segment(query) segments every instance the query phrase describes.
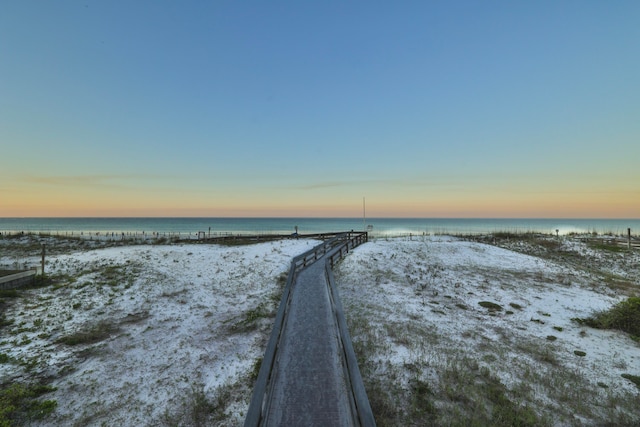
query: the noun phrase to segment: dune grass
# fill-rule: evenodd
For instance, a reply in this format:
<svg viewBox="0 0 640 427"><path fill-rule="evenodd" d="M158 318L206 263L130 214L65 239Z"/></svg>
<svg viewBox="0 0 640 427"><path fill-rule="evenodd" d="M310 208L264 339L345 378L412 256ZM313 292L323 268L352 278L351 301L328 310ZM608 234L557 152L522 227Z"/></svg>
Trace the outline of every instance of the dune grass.
<svg viewBox="0 0 640 427"><path fill-rule="evenodd" d="M640 297L631 297L617 304L608 310L598 312L587 318L583 319L574 319L578 322L594 328L603 329L611 329L620 330L629 333L634 340L640 341Z"/></svg>

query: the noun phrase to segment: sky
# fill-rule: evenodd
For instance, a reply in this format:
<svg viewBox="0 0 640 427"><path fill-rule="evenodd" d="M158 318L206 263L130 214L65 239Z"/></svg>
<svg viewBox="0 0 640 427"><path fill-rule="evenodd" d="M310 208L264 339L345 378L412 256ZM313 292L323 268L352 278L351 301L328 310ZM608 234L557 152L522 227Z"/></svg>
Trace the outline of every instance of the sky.
<svg viewBox="0 0 640 427"><path fill-rule="evenodd" d="M640 218L640 1L627 1L339 1L56 1L2 0L0 10L0 217L247 216L360 217L365 199L368 217Z"/></svg>

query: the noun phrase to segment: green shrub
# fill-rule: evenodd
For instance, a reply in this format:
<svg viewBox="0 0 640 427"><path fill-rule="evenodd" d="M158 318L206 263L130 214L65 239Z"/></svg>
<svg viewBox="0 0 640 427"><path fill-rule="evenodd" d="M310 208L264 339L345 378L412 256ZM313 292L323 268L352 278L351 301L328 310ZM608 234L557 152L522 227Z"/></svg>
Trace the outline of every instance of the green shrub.
<svg viewBox="0 0 640 427"><path fill-rule="evenodd" d="M41 419L47 416L54 411L57 405L57 401L53 400L46 400L42 401L38 400L39 397L56 389L52 387L40 384L29 384L13 383L9 385L3 385L0 391L0 427L8 427L16 425L23 425L28 423L28 421Z"/></svg>
<svg viewBox="0 0 640 427"><path fill-rule="evenodd" d="M628 333L635 337L640 337L640 297L631 297L624 301L620 302L607 311L599 312L588 318L584 319L575 319L579 322L591 327L602 329L617 329Z"/></svg>

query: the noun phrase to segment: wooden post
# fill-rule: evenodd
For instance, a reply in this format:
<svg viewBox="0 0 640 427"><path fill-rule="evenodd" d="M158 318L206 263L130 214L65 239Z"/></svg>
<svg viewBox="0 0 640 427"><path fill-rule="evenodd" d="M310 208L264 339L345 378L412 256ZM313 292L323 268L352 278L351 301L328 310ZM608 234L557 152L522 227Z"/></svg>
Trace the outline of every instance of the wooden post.
<svg viewBox="0 0 640 427"><path fill-rule="evenodd" d="M630 251L631 247L631 228L628 228L628 248Z"/></svg>
<svg viewBox="0 0 640 427"><path fill-rule="evenodd" d="M44 276L45 272L45 244L42 244L42 249L41 268L41 275Z"/></svg>

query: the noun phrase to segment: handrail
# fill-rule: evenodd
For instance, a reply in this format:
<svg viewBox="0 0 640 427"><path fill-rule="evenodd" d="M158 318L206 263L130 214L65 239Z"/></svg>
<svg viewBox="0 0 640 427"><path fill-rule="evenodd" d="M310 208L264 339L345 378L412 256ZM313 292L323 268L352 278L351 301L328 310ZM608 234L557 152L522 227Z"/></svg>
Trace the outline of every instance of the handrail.
<svg viewBox="0 0 640 427"><path fill-rule="evenodd" d="M367 232L347 232L338 234L308 251L293 258L279 307L274 324L254 387L253 394L245 420L244 427L257 427L261 425L267 399L265 399L275 360L278 346L286 318L292 287L298 272L326 255L325 270L329 284L329 292L337 322L345 360L345 372L350 384L353 396L351 403L358 423L363 426L375 426L375 422L362 381L344 317L342 306L339 300L331 269L337 260L345 256L349 250L367 241L368 237Z"/></svg>
<svg viewBox="0 0 640 427"><path fill-rule="evenodd" d="M344 315L343 308L339 299L334 277L328 261L325 268L330 288L330 293L334 306L334 314L336 318L341 341L343 348L343 352L345 363L345 377L349 380L353 396L353 400L351 401L353 413L357 416L357 423L361 426L372 427L376 425L372 410L367 395L357 361Z"/></svg>
<svg viewBox="0 0 640 427"><path fill-rule="evenodd" d="M313 263L324 256L328 252L344 240L349 238L350 232L336 234L334 237L320 244L306 252L294 258L292 262L296 267L297 271Z"/></svg>

